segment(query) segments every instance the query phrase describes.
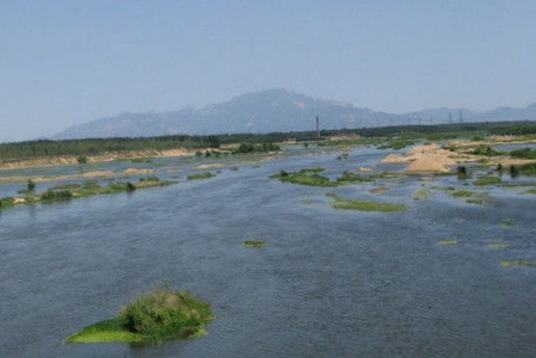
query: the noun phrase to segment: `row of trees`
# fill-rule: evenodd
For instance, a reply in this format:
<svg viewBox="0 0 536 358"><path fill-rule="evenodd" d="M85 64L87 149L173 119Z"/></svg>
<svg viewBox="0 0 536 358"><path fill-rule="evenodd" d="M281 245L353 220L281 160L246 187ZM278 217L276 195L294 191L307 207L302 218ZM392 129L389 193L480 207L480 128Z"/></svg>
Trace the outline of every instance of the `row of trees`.
<svg viewBox="0 0 536 358"><path fill-rule="evenodd" d="M278 132L263 134L234 134L203 136L176 135L172 136L129 138L112 138L69 140L42 140L0 144L0 161L5 161L50 156L73 155L78 157L83 161L85 156L94 155L107 152L122 152L148 150L160 150L180 148L192 149L211 148L219 148L221 144L240 143L265 144L281 142L289 140L304 141L322 139L317 137L315 131L303 131L301 132ZM519 121L515 122L499 122L465 123L434 125L420 125L351 129L324 130L320 131L321 137L340 135L359 135L367 137L391 137L395 136L414 137L427 137L431 139L438 139L461 135L512 134L536 134L536 121Z"/></svg>

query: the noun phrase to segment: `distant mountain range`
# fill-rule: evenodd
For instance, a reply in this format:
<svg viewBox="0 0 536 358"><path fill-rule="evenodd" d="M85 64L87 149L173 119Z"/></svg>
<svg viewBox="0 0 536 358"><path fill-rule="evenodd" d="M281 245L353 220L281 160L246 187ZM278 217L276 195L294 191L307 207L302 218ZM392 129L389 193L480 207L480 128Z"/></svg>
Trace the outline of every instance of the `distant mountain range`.
<svg viewBox="0 0 536 358"><path fill-rule="evenodd" d="M199 109L187 108L172 112L124 113L116 116L97 119L84 124L73 126L57 134L53 139L66 139L96 137L130 137L187 134L195 135L233 133L264 133L268 132L313 130L315 117L319 115L321 128L326 129L353 128L409 124L430 124L456 122L460 120L460 114L464 121L536 120L536 103L523 108L500 107L486 112L476 112L465 109L453 108L442 108L425 110L403 114L396 114L371 110L367 108L356 107L350 104L313 98L284 89L279 88L245 94L219 104L211 104Z"/></svg>

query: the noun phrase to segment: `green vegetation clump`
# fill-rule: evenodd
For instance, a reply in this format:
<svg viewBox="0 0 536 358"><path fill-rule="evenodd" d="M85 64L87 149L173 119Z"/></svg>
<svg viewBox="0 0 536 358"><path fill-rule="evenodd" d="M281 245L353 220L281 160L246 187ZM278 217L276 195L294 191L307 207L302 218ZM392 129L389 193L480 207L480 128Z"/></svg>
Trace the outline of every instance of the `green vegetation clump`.
<svg viewBox="0 0 536 358"><path fill-rule="evenodd" d="M531 194L536 194L536 187L535 189L531 189L526 192L526 193Z"/></svg>
<svg viewBox="0 0 536 358"><path fill-rule="evenodd" d="M478 179L474 181L474 184L480 186L490 185L494 185L502 183L502 181L500 177L493 176L489 175L485 175L478 178Z"/></svg>
<svg viewBox="0 0 536 358"><path fill-rule="evenodd" d="M199 337L205 334L204 325L215 318L209 306L205 303L186 291L174 292L166 288L156 288L150 292L140 295L123 308L115 318L99 322L85 328L66 339L67 343L89 343L118 342L134 344L152 344L179 338Z"/></svg>
<svg viewBox="0 0 536 358"><path fill-rule="evenodd" d="M536 149L527 148L523 148L521 149L516 150L509 152L510 156L517 158L525 159L529 159L531 160L536 159Z"/></svg>
<svg viewBox="0 0 536 358"><path fill-rule="evenodd" d="M248 248L257 248L264 247L266 241L257 239L258 240L248 240L244 241L244 246Z"/></svg>
<svg viewBox="0 0 536 358"><path fill-rule="evenodd" d="M378 146L379 149L388 149L390 148L395 150L399 150L411 145L415 145L415 140L407 138L394 138Z"/></svg>
<svg viewBox="0 0 536 358"><path fill-rule="evenodd" d="M60 190L52 188L50 188L39 196L40 200L41 201L46 203L50 202L63 201L69 200L73 198L73 194L71 191L67 190Z"/></svg>
<svg viewBox="0 0 536 358"><path fill-rule="evenodd" d="M437 244L444 246L456 245L459 242L456 240L441 240L437 242L439 243Z"/></svg>
<svg viewBox="0 0 536 358"><path fill-rule="evenodd" d="M456 171L456 172L458 179L463 180L467 179L471 176L470 175L466 167L467 166L457 166Z"/></svg>
<svg viewBox="0 0 536 358"><path fill-rule="evenodd" d="M532 176L536 176L536 163L528 163L526 164L518 165L514 165L510 166L510 174L512 177L516 177L519 175Z"/></svg>
<svg viewBox="0 0 536 358"><path fill-rule="evenodd" d="M465 189L460 189L449 192L451 195L456 198L463 198L468 203L480 205L485 204L483 203L490 199L489 198L488 194L486 193L477 192Z"/></svg>
<svg viewBox="0 0 536 358"><path fill-rule="evenodd" d="M363 200L352 200L344 199L340 197L333 193L328 193L327 196L331 198L331 206L336 209L341 210L348 210L367 211L388 212L403 211L406 209L405 205L401 204L388 203L382 202Z"/></svg>
<svg viewBox="0 0 536 358"><path fill-rule="evenodd" d="M283 182L312 186L329 187L333 187L355 183L368 182L373 180L371 177L363 176L353 173L349 171L345 171L342 176L334 180L319 174L318 173L323 171L323 168L316 167L314 168L306 168L298 171L292 172L281 171L277 174L270 177L276 178Z"/></svg>
<svg viewBox="0 0 536 358"><path fill-rule="evenodd" d="M3 197L5 198L0 198L0 211L3 210L13 207L15 204L15 199L12 197Z"/></svg>
<svg viewBox="0 0 536 358"><path fill-rule="evenodd" d="M471 154L485 156L494 156L504 154L501 152L497 151L486 145L482 145L477 147L470 152Z"/></svg>
<svg viewBox="0 0 536 358"><path fill-rule="evenodd" d="M207 179L215 176L217 174L213 174L212 172L204 172L202 173L192 174L187 177L187 180L194 180Z"/></svg>
<svg viewBox="0 0 536 358"><path fill-rule="evenodd" d="M87 162L88 161L86 156L82 156L80 155L76 157L76 159L79 165L80 164L86 164Z"/></svg>
<svg viewBox="0 0 536 358"><path fill-rule="evenodd" d="M499 264L503 267L524 266L529 267L536 267L536 263L530 260L524 259L507 259L505 260L501 260Z"/></svg>
<svg viewBox="0 0 536 358"><path fill-rule="evenodd" d="M249 143L245 142L247 143L241 143L238 148L233 152L236 154L259 153L261 153L272 152L280 150L280 146L276 144L272 143L265 143L259 144Z"/></svg>
<svg viewBox="0 0 536 358"><path fill-rule="evenodd" d="M426 187L422 187L416 191L413 196L413 199L416 200L425 200L429 197L430 193L430 190Z"/></svg>
<svg viewBox="0 0 536 358"><path fill-rule="evenodd" d="M499 240L492 242L488 244L488 246L490 249L499 250L504 249L509 247L510 245Z"/></svg>

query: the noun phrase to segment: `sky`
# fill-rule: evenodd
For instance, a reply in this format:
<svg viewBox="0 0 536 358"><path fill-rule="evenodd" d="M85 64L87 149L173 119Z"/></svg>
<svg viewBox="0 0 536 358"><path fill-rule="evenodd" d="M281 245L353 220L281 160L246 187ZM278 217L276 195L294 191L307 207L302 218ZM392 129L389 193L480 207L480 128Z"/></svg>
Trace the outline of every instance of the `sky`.
<svg viewBox="0 0 536 358"><path fill-rule="evenodd" d="M0 0L0 142L50 136L72 125L125 112L165 111L226 101L239 94L276 87L282 87L316 97L352 103L357 106L397 113L446 106L483 110L501 106L525 106L536 101L536 1L532 0L366 0L296 1L290 0L148 1L72 0L30 1Z"/></svg>

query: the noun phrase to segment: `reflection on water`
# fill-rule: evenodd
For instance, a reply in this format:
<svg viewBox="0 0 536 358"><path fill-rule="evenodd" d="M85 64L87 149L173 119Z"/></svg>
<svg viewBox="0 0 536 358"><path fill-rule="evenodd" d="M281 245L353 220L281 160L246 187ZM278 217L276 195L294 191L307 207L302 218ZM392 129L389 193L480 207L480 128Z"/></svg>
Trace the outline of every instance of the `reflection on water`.
<svg viewBox="0 0 536 358"><path fill-rule="evenodd" d="M528 267L503 268L498 263L504 259L536 259L534 198L505 189L489 189L494 202L481 206L468 204L437 190L426 200L414 201L411 195L422 186L418 178L392 179L337 188L318 188L284 184L267 177L281 169L292 170L313 166L326 167L326 175L337 175L348 168L375 167L386 152L370 148L355 149L348 160L336 160L337 153L286 156L270 161L243 164L237 172L228 169L236 159L227 159L228 166L212 179L188 182L183 180L199 162L191 159L169 159L138 167L154 167L161 178L179 176L180 184L125 194L98 196L65 203L21 207L0 213L0 355L33 357L120 356L252 357L267 356L476 356L495 357L536 355L536 270ZM133 348L117 344L65 345L61 340L84 326L114 315L119 307L140 292L162 281L177 289L187 289L211 303L218 319L207 326L208 335L200 339L174 342L157 347ZM398 213L339 212L330 208L324 194L333 190L342 196L405 203L409 210ZM436 177L430 186L462 185L453 177ZM244 240L264 239L267 247L255 250L244 248ZM368 191L379 184L390 188L384 194L372 194ZM500 250L489 249L489 243L499 241L509 246ZM457 245L437 245L440 240L457 240ZM111 170L122 170L131 163L115 164ZM507 218L513 224L507 227L500 223ZM303 205L304 197L316 205Z"/></svg>

